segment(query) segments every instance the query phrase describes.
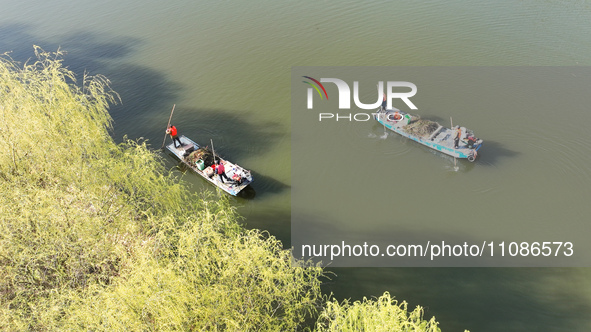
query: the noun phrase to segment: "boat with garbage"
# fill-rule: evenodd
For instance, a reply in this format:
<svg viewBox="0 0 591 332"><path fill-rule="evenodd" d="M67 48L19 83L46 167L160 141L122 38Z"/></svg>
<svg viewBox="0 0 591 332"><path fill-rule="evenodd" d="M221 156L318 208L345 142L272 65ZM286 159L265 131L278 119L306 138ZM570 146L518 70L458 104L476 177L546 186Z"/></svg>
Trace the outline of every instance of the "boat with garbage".
<svg viewBox="0 0 591 332"><path fill-rule="evenodd" d="M179 160L193 171L218 188L233 196L236 196L254 181L250 171L221 157L213 149L206 146L201 146L192 140L183 135L179 137L181 143L181 147L175 147L174 142L167 145L167 149L173 153ZM224 164L225 173L229 180L221 181L218 175L214 174L215 163L218 161Z"/></svg>
<svg viewBox="0 0 591 332"><path fill-rule="evenodd" d="M438 151L450 156L461 159L466 159L471 162L474 162L478 156L478 151L482 146L483 140L475 137L473 131L461 126L456 126L451 128L447 128L434 121L422 119L418 116L410 114L394 108L388 109L382 106L373 114L374 118L386 128L398 134Z"/></svg>

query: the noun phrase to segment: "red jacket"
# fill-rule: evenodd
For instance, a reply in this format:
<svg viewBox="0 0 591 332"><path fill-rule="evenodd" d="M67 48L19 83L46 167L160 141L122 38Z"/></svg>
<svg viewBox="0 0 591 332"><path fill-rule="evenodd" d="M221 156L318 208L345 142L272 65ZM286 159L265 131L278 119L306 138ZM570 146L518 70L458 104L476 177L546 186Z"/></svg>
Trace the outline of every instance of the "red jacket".
<svg viewBox="0 0 591 332"><path fill-rule="evenodd" d="M219 163L221 164L217 165L217 174L223 174L225 172L225 168L223 164L224 163Z"/></svg>
<svg viewBox="0 0 591 332"><path fill-rule="evenodd" d="M177 130L175 126L171 126L168 131L168 132L172 137L177 136Z"/></svg>

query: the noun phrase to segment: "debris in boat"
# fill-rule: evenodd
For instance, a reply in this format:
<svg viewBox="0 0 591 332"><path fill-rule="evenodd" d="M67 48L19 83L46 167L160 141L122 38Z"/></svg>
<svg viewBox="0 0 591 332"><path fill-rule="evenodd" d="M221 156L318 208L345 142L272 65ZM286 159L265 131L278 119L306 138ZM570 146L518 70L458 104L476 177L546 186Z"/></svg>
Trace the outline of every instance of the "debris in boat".
<svg viewBox="0 0 591 332"><path fill-rule="evenodd" d="M423 119L419 119L403 127L402 129L412 135L422 137L428 137L439 128L440 125L436 122L428 120Z"/></svg>
<svg viewBox="0 0 591 332"><path fill-rule="evenodd" d="M234 180L229 183L223 183L214 176L214 171L211 166L214 162L214 155L213 146L211 150L207 147L201 147L196 143L185 136L181 136L180 139L184 147L191 146L191 151L186 151L182 149L175 148L173 143L167 145L167 149L178 158L193 171L218 188L235 197L254 181L251 172L227 160L222 159L219 155L215 154L215 158L225 164L225 175ZM185 156L185 151L188 154Z"/></svg>
<svg viewBox="0 0 591 332"><path fill-rule="evenodd" d="M192 152L186 157L186 161L193 165L195 165L197 161L202 160L204 164L205 167L209 167L214 164L214 158L212 152L206 147L200 147L200 148Z"/></svg>

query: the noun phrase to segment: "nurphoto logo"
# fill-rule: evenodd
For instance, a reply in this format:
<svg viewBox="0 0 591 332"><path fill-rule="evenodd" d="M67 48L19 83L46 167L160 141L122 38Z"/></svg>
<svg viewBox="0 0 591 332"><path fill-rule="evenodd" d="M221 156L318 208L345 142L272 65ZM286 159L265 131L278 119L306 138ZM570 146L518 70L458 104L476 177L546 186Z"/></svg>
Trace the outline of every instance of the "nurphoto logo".
<svg viewBox="0 0 591 332"><path fill-rule="evenodd" d="M408 99L415 95L417 91L417 86L411 82L399 81L380 81L376 83L377 91L377 101L371 104L367 104L360 101L359 94L359 81L353 81L353 102L357 108L365 110L375 110L381 106L387 109L392 109L393 99L401 99L412 111L418 108ZM336 78L321 78L318 80L308 76L302 76L310 81L302 81L310 86L307 90L307 109L313 109L315 96L314 89L321 100L328 100L328 94L325 87L322 83L332 83L336 85L338 93L338 110L345 110L351 109L351 90L349 84L343 80ZM319 121L331 119L338 121L340 120L359 121L369 121L373 116L368 113L352 113L342 114L336 113L319 113ZM400 88L406 89L410 88L410 91L401 92Z"/></svg>
<svg viewBox="0 0 591 332"><path fill-rule="evenodd" d="M377 101L372 104L366 104L361 102L359 98L359 81L353 81L353 101L358 108L366 110L375 109L382 105L382 96L385 96L388 110L392 108L392 99L401 99L412 111L418 108L408 99L415 95L417 91L417 86L411 82L397 81L386 81L386 91L384 91L384 82L380 80L377 84ZM351 109L351 90L348 84L343 80L336 78L321 78L317 80L309 76L303 76L316 84L306 81L302 81L311 86L307 91L307 109L313 109L314 89L323 101L324 97L328 100L328 95L324 86L322 83L334 83L338 90L339 109ZM411 89L407 92L399 92L394 90L401 87Z"/></svg>

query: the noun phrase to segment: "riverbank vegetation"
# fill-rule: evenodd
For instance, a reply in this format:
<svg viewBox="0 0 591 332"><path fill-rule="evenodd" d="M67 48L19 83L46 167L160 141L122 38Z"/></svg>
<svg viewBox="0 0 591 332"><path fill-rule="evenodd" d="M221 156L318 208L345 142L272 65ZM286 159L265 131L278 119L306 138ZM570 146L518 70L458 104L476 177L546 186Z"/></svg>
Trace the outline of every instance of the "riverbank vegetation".
<svg viewBox="0 0 591 332"><path fill-rule="evenodd" d="M103 76L83 76L79 82L71 71L63 67L60 53L48 53L36 47L37 60L20 65L5 55L0 58L0 250L0 330L31 330L156 331L179 330L208 331L293 331L313 328L310 322L317 318L317 331L425 331L439 331L435 320L423 321L421 308L409 313L405 304L398 305L386 294L375 301L340 303L321 295L320 284L324 271L318 267L292 267L290 254L273 236L258 230L248 230L239 225L239 217L226 198L193 194L183 182L168 174L158 154L149 150L143 141L127 141L116 145L108 133L112 124L107 107L119 98L109 87L109 81Z"/></svg>

